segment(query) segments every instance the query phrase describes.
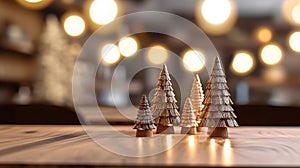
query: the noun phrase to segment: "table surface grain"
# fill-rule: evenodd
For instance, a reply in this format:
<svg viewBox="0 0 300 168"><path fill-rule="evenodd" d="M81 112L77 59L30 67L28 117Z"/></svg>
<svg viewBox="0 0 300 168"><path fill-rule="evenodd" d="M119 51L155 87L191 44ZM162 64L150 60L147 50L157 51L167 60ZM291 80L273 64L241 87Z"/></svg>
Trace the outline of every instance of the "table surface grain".
<svg viewBox="0 0 300 168"><path fill-rule="evenodd" d="M207 139L200 135L191 136L178 134L168 135L156 135L151 138L134 138L135 130L128 126L115 126L112 128L127 136L121 136L110 129L109 126L87 126L84 128L81 126L50 126L46 125L42 126L38 125L33 126L27 125L2 125L0 128L0 165L76 165L119 166L145 165L152 166L257 166L281 166L285 167L290 166L300 166L300 128L296 127L241 127L229 129L230 138L226 140L222 139ZM97 145L98 141L115 143L116 148L111 151L118 151L123 145L127 146L128 155L138 152L144 154L146 150L157 148L157 145L161 145L162 152L157 154L143 157L132 157L124 156L111 152L108 148ZM168 143L178 141L180 142L172 146L168 146ZM161 144L153 144L155 139L159 139ZM85 130L92 132L88 136Z"/></svg>

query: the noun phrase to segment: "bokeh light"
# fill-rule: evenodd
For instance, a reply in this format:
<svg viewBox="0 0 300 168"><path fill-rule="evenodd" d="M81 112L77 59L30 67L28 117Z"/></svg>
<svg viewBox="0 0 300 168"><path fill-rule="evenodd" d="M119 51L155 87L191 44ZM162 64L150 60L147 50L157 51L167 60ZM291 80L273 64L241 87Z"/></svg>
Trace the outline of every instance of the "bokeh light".
<svg viewBox="0 0 300 168"><path fill-rule="evenodd" d="M167 61L169 54L168 56L168 52L167 50L164 46L160 45L155 45L151 47L150 47L147 52L146 55L147 53L146 57L148 62L149 61L152 65L153 64L157 65L165 63Z"/></svg>
<svg viewBox="0 0 300 168"><path fill-rule="evenodd" d="M231 12L231 5L229 1L230 0L221 0L223 1L217 0L204 0L204 1L201 8L201 12L203 16L203 17L208 23L215 24L221 24L227 21L230 16Z"/></svg>
<svg viewBox="0 0 300 168"><path fill-rule="evenodd" d="M95 0L90 4L89 11L89 15L92 21L97 24L100 25L104 25L109 23L115 19L118 13L118 7L115 1L113 0Z"/></svg>
<svg viewBox="0 0 300 168"><path fill-rule="evenodd" d="M239 75L244 75L250 73L253 69L255 64L254 59L254 58L253 54L248 51L238 51L234 56L231 66L233 72Z"/></svg>
<svg viewBox="0 0 300 168"><path fill-rule="evenodd" d="M274 43L270 43L262 47L260 51L260 57L262 62L268 65L275 65L279 63L282 59L283 55L283 52L281 48L278 44Z"/></svg>
<svg viewBox="0 0 300 168"><path fill-rule="evenodd" d="M300 0L284 0L282 6L282 13L284 17L287 22L293 25L298 26L300 25Z"/></svg>
<svg viewBox="0 0 300 168"><path fill-rule="evenodd" d="M258 27L255 32L255 38L256 38L258 42L265 43L271 41L273 35L272 32L271 28L266 26L260 26L262 27Z"/></svg>
<svg viewBox="0 0 300 168"><path fill-rule="evenodd" d="M187 50L183 55L183 64L186 69L192 72L196 72L201 70L205 65L205 62L206 60L203 52L196 50Z"/></svg>
<svg viewBox="0 0 300 168"><path fill-rule="evenodd" d="M81 35L85 31L86 27L85 21L83 19L79 14L75 14L69 13L71 14L65 14L67 15L63 16L63 26L65 31L69 36L76 37Z"/></svg>
<svg viewBox="0 0 300 168"><path fill-rule="evenodd" d="M202 0L204 1L199 1L198 5L197 5L195 13L198 24L203 28L203 30L209 34L214 35L221 35L226 33L230 31L234 24L237 18L237 9L234 1L232 0Z"/></svg>
<svg viewBox="0 0 300 168"><path fill-rule="evenodd" d="M137 52L138 48L138 44L136 40L134 38L130 37L125 37L121 38L121 39L118 44L120 52L123 56L128 57L132 56L133 55Z"/></svg>
<svg viewBox="0 0 300 168"><path fill-rule="evenodd" d="M285 80L287 76L286 77L286 73L283 67L279 65L275 66L269 67L265 69L264 69L262 73L262 77L267 81L275 83L279 83L284 81Z"/></svg>
<svg viewBox="0 0 300 168"><path fill-rule="evenodd" d="M101 50L100 55L101 53L100 57L101 55L100 60L102 57L101 63L103 60L103 63L109 65L114 64L119 61L120 57L120 54L118 46L114 44L110 43L105 45L104 45Z"/></svg>
<svg viewBox="0 0 300 168"><path fill-rule="evenodd" d="M292 19L298 24L300 24L300 4L299 4L295 6L294 6L292 10Z"/></svg>
<svg viewBox="0 0 300 168"><path fill-rule="evenodd" d="M46 7L51 4L52 0L17 0L18 3L23 6L29 9L32 9L37 10L42 9Z"/></svg>
<svg viewBox="0 0 300 168"><path fill-rule="evenodd" d="M300 52L300 31L295 31L297 32L293 32L291 35L290 33L289 40L289 45L292 50L296 52Z"/></svg>

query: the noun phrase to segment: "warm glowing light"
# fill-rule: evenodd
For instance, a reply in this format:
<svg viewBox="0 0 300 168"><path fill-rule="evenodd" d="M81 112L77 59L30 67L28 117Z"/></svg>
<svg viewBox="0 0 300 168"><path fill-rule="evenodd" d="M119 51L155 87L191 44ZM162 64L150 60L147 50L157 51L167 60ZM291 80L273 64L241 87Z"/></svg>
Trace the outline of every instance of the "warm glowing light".
<svg viewBox="0 0 300 168"><path fill-rule="evenodd" d="M217 156L216 149L216 143L215 139L210 139L209 144L209 148L210 146L209 150L210 150L209 154L210 158L210 163L214 164L215 162L216 164L216 157L217 159L216 154Z"/></svg>
<svg viewBox="0 0 300 168"><path fill-rule="evenodd" d="M45 8L46 7L53 1L51 0L17 0L18 3L23 6L30 9L36 9L36 10Z"/></svg>
<svg viewBox="0 0 300 168"><path fill-rule="evenodd" d="M216 146L216 144L215 139L210 139L210 144L211 150L215 150Z"/></svg>
<svg viewBox="0 0 300 168"><path fill-rule="evenodd" d="M138 46L137 42L134 38L128 37L123 37L119 42L118 47L119 45L119 49L122 55L126 57L129 57L133 55L137 52L138 48Z"/></svg>
<svg viewBox="0 0 300 168"><path fill-rule="evenodd" d="M264 70L262 74L263 78L267 81L274 83L278 83L283 82L286 78L287 75L286 74L285 69L281 66L272 66L274 67L270 67L265 69Z"/></svg>
<svg viewBox="0 0 300 168"><path fill-rule="evenodd" d="M292 33L289 37L289 45L292 50L296 52L300 52L300 31Z"/></svg>
<svg viewBox="0 0 300 168"><path fill-rule="evenodd" d="M147 60L151 63L157 65L162 64L166 62L168 58L168 52L166 48L160 45L156 45L154 46L153 46L148 50L147 55Z"/></svg>
<svg viewBox="0 0 300 168"><path fill-rule="evenodd" d="M297 25L296 26L300 24L300 0L285 0L282 5L282 12L284 17L286 21L293 25Z"/></svg>
<svg viewBox="0 0 300 168"><path fill-rule="evenodd" d="M42 1L44 0L25 0L26 2L33 3L37 3Z"/></svg>
<svg viewBox="0 0 300 168"><path fill-rule="evenodd" d="M254 55L253 57L252 53L245 51L240 51L236 53L232 62L232 69L235 73L240 74L244 74L248 73L253 69L254 63Z"/></svg>
<svg viewBox="0 0 300 168"><path fill-rule="evenodd" d="M188 143L190 148L193 149L195 148L195 136L194 135L190 135L189 137L188 135Z"/></svg>
<svg viewBox="0 0 300 168"><path fill-rule="evenodd" d="M230 4L229 0L221 0L223 1L217 0L204 0L203 4L202 5L201 12L204 18L208 23L215 24L221 24L227 21L230 16L231 12L231 2Z"/></svg>
<svg viewBox="0 0 300 168"><path fill-rule="evenodd" d="M195 50L190 50L186 52L185 52L183 56L183 64L186 69L190 71L195 72L200 71L205 65L205 57L203 53L199 51Z"/></svg>
<svg viewBox="0 0 300 168"><path fill-rule="evenodd" d="M259 27L255 32L255 36L258 41L263 43L268 42L271 40L273 35L272 36L272 32L270 28L265 26L261 26L263 27Z"/></svg>
<svg viewBox="0 0 300 168"><path fill-rule="evenodd" d="M101 55L104 62L104 63L109 64L113 64L117 62L120 58L120 53L118 47L114 44L107 44L105 45L104 45L101 51Z"/></svg>
<svg viewBox="0 0 300 168"><path fill-rule="evenodd" d="M273 65L277 64L282 60L283 54L282 50L279 46L278 44L272 43L271 44L265 45L261 50L260 55L262 62L268 65Z"/></svg>
<svg viewBox="0 0 300 168"><path fill-rule="evenodd" d="M206 32L213 35L221 35L226 33L231 30L231 29L235 22L237 17L237 9L234 1L232 0L202 0L204 1L199 1L199 4L198 4L195 12L197 21L199 24L204 30Z"/></svg>
<svg viewBox="0 0 300 168"><path fill-rule="evenodd" d="M76 14L67 14L66 16L65 14L63 25L65 31L68 35L73 37L80 36L84 32L86 27L85 22L81 16Z"/></svg>
<svg viewBox="0 0 300 168"><path fill-rule="evenodd" d="M91 20L95 23L100 25L104 25L109 23L115 19L118 13L118 7L115 1L113 0L94 0L91 4L89 9L89 13Z"/></svg>
<svg viewBox="0 0 300 168"><path fill-rule="evenodd" d="M232 164L232 159L231 155L232 157L231 143L229 139L225 139L223 150L224 161L225 165L229 166L228 165Z"/></svg>
<svg viewBox="0 0 300 168"><path fill-rule="evenodd" d="M292 10L292 19L298 24L300 24L300 4L299 4L295 6L294 6Z"/></svg>

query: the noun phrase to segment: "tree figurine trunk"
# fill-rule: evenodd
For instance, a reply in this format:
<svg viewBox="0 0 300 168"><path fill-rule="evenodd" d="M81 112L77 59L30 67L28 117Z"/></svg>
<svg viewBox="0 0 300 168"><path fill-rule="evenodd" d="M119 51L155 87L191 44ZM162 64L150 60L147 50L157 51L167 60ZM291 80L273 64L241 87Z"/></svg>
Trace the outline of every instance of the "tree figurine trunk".
<svg viewBox="0 0 300 168"><path fill-rule="evenodd" d="M182 114L180 125L182 127L181 132L183 134L191 134L193 135L197 133L197 129L196 129L198 125L196 119L196 111L193 107L190 98L187 98L185 102Z"/></svg>
<svg viewBox="0 0 300 168"><path fill-rule="evenodd" d="M201 126L209 128L210 132L210 137L219 137L228 138L228 134L227 127L237 127L238 123L235 121L236 116L232 107L231 106L233 103L230 97L230 93L228 92L228 88L225 74L220 61L219 57L216 57L215 63L206 88L204 102L203 101L204 106L203 111L203 119L201 123Z"/></svg>
<svg viewBox="0 0 300 168"><path fill-rule="evenodd" d="M139 137L148 137L153 136L153 132L152 130L156 128L154 124L152 115L147 98L145 95L143 95L140 101L139 108L136 121L135 122L134 129L137 129L136 136Z"/></svg>
<svg viewBox="0 0 300 168"><path fill-rule="evenodd" d="M178 106L176 105L177 101L174 94L171 81L167 68L168 67L164 64L162 70L158 79L158 83L157 85L156 92L152 101L152 106L151 108L154 119L157 126L157 130L156 133L160 134L158 133L170 134L174 133L173 123L179 116L180 115L177 110Z"/></svg>
<svg viewBox="0 0 300 168"><path fill-rule="evenodd" d="M203 104L202 104L204 99L204 95L201 82L199 77L196 73L195 77L190 94L190 96L193 107L196 111L196 120L198 125L197 130L199 132L200 132L202 127L200 127L200 125L202 118L202 114Z"/></svg>

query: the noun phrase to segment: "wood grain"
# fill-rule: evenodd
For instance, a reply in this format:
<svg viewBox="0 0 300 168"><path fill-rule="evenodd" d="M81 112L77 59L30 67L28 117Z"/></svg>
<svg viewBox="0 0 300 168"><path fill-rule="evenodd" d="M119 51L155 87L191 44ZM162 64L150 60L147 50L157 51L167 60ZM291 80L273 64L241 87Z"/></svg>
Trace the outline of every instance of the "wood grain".
<svg viewBox="0 0 300 168"><path fill-rule="evenodd" d="M300 128L294 127L247 127L233 128L229 129L230 139L225 140L217 139L200 141L201 137L199 135L193 136L187 136L179 134L169 135L154 135L154 137L161 138L161 144L167 144L168 138L174 141L183 138L180 142L170 149L166 151L153 156L143 157L128 157L122 156L112 153L96 144L86 133L81 126L28 126L2 125L0 128L0 165L73 165L96 166L139 166L143 165L152 166L254 166L259 167L268 166L280 166L284 167L289 166L300 166ZM144 138L135 138L135 130L127 126L113 127L128 136L124 138L110 132L108 126L88 126L88 130L96 133L100 133L99 139L116 142L116 146L121 145L127 141L135 142L137 148L133 147L128 143L128 150L145 150L149 147L140 142L146 142ZM178 132L181 129L176 128Z"/></svg>

